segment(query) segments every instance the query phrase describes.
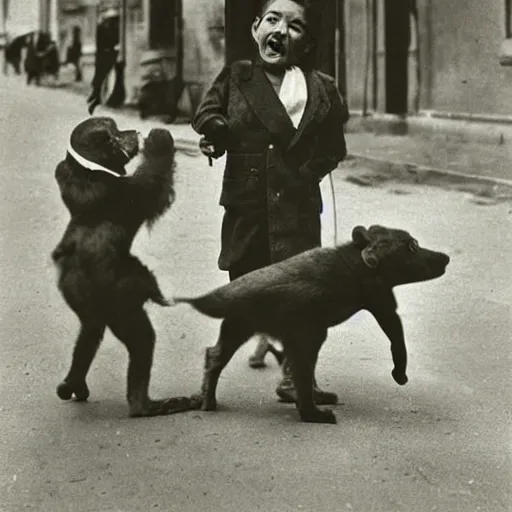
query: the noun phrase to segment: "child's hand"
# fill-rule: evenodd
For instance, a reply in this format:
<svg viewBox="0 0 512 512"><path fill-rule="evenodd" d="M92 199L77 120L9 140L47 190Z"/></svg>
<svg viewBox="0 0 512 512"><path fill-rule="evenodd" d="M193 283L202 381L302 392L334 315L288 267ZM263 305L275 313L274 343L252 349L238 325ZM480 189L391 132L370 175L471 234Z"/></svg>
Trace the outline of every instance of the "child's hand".
<svg viewBox="0 0 512 512"><path fill-rule="evenodd" d="M199 142L199 146L201 153L209 158L214 158L216 159L222 156L225 152L225 148L217 148L211 141L204 137L202 137Z"/></svg>

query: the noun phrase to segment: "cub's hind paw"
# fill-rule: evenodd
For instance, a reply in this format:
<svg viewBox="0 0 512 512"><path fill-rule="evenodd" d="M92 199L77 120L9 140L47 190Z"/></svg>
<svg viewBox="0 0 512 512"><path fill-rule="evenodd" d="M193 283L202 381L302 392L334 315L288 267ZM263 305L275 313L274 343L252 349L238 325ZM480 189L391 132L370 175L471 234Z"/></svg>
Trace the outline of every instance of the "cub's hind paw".
<svg viewBox="0 0 512 512"><path fill-rule="evenodd" d="M89 396L89 390L85 381L80 383L75 383L64 381L57 386L57 395L63 400L70 400L74 394L77 401L85 401Z"/></svg>
<svg viewBox="0 0 512 512"><path fill-rule="evenodd" d="M316 408L309 411L299 411L302 422L315 423L336 424L337 420L335 415L331 409L320 409Z"/></svg>

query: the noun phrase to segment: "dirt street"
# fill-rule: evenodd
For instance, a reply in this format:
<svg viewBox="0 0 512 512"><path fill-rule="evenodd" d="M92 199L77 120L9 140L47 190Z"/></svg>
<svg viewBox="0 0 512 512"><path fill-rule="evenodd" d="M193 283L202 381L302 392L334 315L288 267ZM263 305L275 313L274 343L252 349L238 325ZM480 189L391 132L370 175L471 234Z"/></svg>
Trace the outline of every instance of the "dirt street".
<svg viewBox="0 0 512 512"><path fill-rule="evenodd" d="M512 329L512 239L510 203L479 205L466 193L390 182L379 187L362 187L345 181L343 170L334 174L340 240L346 239L355 225L377 223L410 230L422 245L445 251L452 257L447 274L438 280L396 289L409 351L409 385L399 388L391 378L392 361L387 339L371 316L362 312L332 331L320 355L317 374L320 385L339 394L341 403L335 407L338 425L301 424L293 406L277 403L274 388L280 374L273 359L261 372L249 369L246 361L254 346L253 340L236 354L220 380L218 413L195 412L149 419L128 419L125 393L127 351L108 333L89 375L90 398L88 403L61 402L54 388L67 371L78 323L58 293L50 254L69 219L52 176L56 163L64 156L69 132L86 115L84 99L64 91L30 88L12 78L0 78L0 128L1 132L0 249L0 512L79 512L212 511L321 512L504 512L511 508L510 409L510 333ZM196 294L228 280L216 267L222 209L217 205L223 161L210 168L204 158L178 153L177 203L150 234L142 230L133 249L156 273L162 289L168 294ZM158 336L151 387L153 397L193 393L200 384L204 349L215 341L219 322L199 315L185 305L170 309L148 306ZM332 241L332 208L324 185L326 243ZM137 124L137 120L113 113L122 128Z"/></svg>

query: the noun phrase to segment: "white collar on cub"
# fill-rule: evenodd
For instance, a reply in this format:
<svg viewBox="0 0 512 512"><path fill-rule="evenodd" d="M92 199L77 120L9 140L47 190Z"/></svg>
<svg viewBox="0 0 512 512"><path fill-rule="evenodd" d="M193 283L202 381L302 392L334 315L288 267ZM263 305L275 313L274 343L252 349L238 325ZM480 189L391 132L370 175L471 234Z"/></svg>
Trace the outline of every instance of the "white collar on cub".
<svg viewBox="0 0 512 512"><path fill-rule="evenodd" d="M122 176L115 172L99 164L89 160L83 157L79 154L72 148L71 143L68 143L67 151L70 155L78 164L87 169L93 171L98 171L107 173L116 177L121 178Z"/></svg>

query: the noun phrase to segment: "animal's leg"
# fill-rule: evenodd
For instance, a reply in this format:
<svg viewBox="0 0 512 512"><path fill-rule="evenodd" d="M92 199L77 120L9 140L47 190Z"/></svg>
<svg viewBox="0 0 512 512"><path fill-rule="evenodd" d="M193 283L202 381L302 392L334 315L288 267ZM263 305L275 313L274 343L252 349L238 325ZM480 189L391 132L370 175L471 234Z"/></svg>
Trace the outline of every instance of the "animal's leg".
<svg viewBox="0 0 512 512"><path fill-rule="evenodd" d="M320 349L327 336L327 331L323 329L318 329L313 328L309 329L305 329L297 333L297 341L292 343L309 353L308 359L313 365L313 369L315 368L318 355ZM297 403L297 393L293 379L291 365L286 356L282 366L282 371L283 377L276 389L276 393L282 402L291 403ZM325 391L318 387L314 374L313 375L313 384L314 402L318 405L334 405L338 403L338 397L336 393ZM310 335L309 341L305 338Z"/></svg>
<svg viewBox="0 0 512 512"><path fill-rule="evenodd" d="M263 368L267 366L264 360L267 353L270 349L270 344L265 334L261 334L258 341L257 346L253 354L249 358L249 366L252 368Z"/></svg>
<svg viewBox="0 0 512 512"><path fill-rule="evenodd" d="M291 341L283 340L296 390L297 398L296 404L302 421L320 423L336 423L336 418L331 409L320 409L315 405L314 396L314 372L319 351L321 346L327 335L326 331L314 333L306 331L302 333L295 333Z"/></svg>
<svg viewBox="0 0 512 512"><path fill-rule="evenodd" d="M202 407L203 410L216 410L216 391L218 380L223 369L228 363L237 349L253 335L254 331L248 326L241 322L230 319L225 319L221 324L219 337L216 345L212 347L207 348L205 354L205 364L203 380L201 391L203 400Z"/></svg>
<svg viewBox="0 0 512 512"><path fill-rule="evenodd" d="M387 336L391 343L391 349L394 366L392 373L394 380L400 385L404 385L409 381L406 374L407 358L407 353L401 320L396 311L391 311L371 310L372 313L382 329Z"/></svg>
<svg viewBox="0 0 512 512"><path fill-rule="evenodd" d="M104 334L105 325L100 323L90 323L82 322L79 334L77 338L74 350L70 369L66 377L57 387L57 393L60 398L64 400L69 400L74 393L77 400L82 401L86 400L89 395L89 390L86 383L86 377Z"/></svg>
<svg viewBox="0 0 512 512"><path fill-rule="evenodd" d="M179 397L156 400L151 400L148 395L148 391L152 364L155 340L155 333L146 312L142 307L129 309L120 314L114 314L109 318L108 325L116 337L120 339L127 348L129 355L129 364L127 378L127 398L129 405L129 413L131 417L165 415L197 408L201 405L194 400L187 397Z"/></svg>
<svg viewBox="0 0 512 512"><path fill-rule="evenodd" d="M293 379L291 367L289 360L285 358L282 365L282 371L283 377L276 388L276 392L281 402L290 403L297 403L297 395ZM338 395L333 392L326 391L318 387L315 376L313 379L314 402L318 405L334 405L338 403Z"/></svg>

